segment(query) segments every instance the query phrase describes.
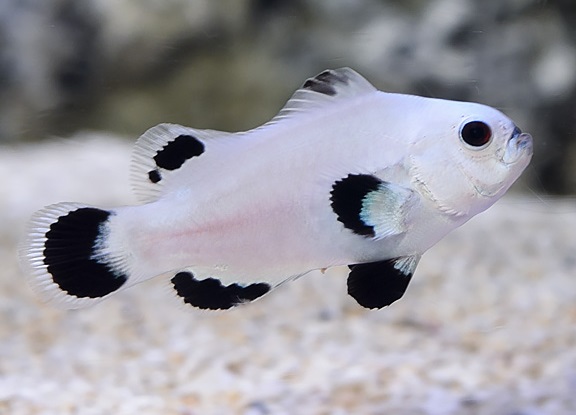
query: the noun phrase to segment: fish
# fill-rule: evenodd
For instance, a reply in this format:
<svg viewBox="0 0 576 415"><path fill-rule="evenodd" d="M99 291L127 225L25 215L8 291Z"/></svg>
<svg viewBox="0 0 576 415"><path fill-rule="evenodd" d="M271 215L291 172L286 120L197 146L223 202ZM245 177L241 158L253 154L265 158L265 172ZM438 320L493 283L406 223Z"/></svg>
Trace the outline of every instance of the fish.
<svg viewBox="0 0 576 415"><path fill-rule="evenodd" d="M195 309L224 310L256 300L283 284L314 271L340 266L348 267L347 292L362 308L381 309L403 297L422 255L446 235L497 202L531 162L534 140L502 112L486 105L380 91L351 68L327 70L306 80L271 121L251 130L234 133L163 123L149 129L137 140L133 152L130 176L139 204L105 209L80 203L59 203L45 207L31 217L19 255L29 285L47 302L66 309L87 307L141 282L157 277L163 278L180 302Z"/></svg>

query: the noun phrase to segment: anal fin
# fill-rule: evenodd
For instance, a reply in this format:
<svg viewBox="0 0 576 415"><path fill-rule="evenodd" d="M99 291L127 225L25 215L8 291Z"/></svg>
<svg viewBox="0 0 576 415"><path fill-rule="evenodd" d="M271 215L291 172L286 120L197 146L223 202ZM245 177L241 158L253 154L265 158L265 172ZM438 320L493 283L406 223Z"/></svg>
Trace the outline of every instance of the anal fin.
<svg viewBox="0 0 576 415"><path fill-rule="evenodd" d="M373 309L378 309L389 305L401 298L405 292L418 263L420 258L418 255L367 263L349 265L350 271L347 282L348 288L348 292L362 307Z"/></svg>

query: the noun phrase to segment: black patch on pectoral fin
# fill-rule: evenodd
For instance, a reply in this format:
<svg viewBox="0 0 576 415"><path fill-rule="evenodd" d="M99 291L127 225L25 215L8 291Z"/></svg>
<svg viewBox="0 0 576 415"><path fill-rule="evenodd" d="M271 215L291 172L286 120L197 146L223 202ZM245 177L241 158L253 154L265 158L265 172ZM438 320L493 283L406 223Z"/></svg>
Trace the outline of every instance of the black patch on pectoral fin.
<svg viewBox="0 0 576 415"><path fill-rule="evenodd" d="M347 282L348 292L362 307L373 309L378 309L389 305L401 298L405 292L421 256L410 256L369 263L354 264L349 266L350 271Z"/></svg>
<svg viewBox="0 0 576 415"><path fill-rule="evenodd" d="M351 174L346 177L333 183L330 200L332 209L337 216L337 219L343 224L345 228L352 230L355 234L371 237L375 237L374 227L366 223L361 216L364 200L369 193L378 190L379 186L382 181L373 175L359 174Z"/></svg>
<svg viewBox="0 0 576 415"><path fill-rule="evenodd" d="M417 199L415 192L402 186L384 181L373 175L365 174L349 174L349 175L333 183L330 200L332 209L344 227L359 235L372 238L379 239L403 233L406 229L405 220L410 208L416 203Z"/></svg>
<svg viewBox="0 0 576 415"><path fill-rule="evenodd" d="M262 296L270 291L271 285L264 283L253 283L245 286L235 283L229 285L225 285L217 278L196 279L192 272L183 271L176 274L171 280L172 285L177 294L185 303L198 308L211 310L228 309L243 303L252 301Z"/></svg>

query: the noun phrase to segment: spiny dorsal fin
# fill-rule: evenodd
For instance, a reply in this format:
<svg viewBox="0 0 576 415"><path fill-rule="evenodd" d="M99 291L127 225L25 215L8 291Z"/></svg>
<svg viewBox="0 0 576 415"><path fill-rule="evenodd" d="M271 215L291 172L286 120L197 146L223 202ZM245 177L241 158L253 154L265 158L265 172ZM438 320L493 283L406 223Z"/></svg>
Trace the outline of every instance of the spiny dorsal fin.
<svg viewBox="0 0 576 415"><path fill-rule="evenodd" d="M332 70L325 70L316 76L305 81L302 87L295 92L290 99L277 115L270 121L273 123L292 116L298 113L332 104L341 100L357 97L377 91L377 90L372 84L359 74L350 68L346 67Z"/></svg>
<svg viewBox="0 0 576 415"><path fill-rule="evenodd" d="M176 173L181 166L189 159L200 156L204 153L209 142L214 139L232 136L234 134L218 131L196 129L175 124L163 123L151 128L141 135L135 145L132 156L131 173L132 187L139 200L143 202L151 202L159 198L166 182L166 178Z"/></svg>

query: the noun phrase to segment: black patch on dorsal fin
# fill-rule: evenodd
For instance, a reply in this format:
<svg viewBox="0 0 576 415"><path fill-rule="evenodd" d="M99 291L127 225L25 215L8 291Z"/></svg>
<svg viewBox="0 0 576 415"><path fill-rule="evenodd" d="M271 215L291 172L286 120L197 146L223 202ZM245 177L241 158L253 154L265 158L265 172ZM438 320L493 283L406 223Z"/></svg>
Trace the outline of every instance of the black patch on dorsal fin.
<svg viewBox="0 0 576 415"><path fill-rule="evenodd" d="M419 260L419 256L414 257L398 258L368 263L349 265L350 271L347 281L348 292L362 307L373 309L388 306L402 297L406 290Z"/></svg>
<svg viewBox="0 0 576 415"><path fill-rule="evenodd" d="M158 169L156 169L149 172L148 175L149 180L153 183L157 183L161 181L162 177Z"/></svg>
<svg viewBox="0 0 576 415"><path fill-rule="evenodd" d="M160 150L156 154L153 158L157 167L167 170L175 170L179 168L190 158L200 156L204 151L204 144L198 139L191 135L179 135L173 140L169 142ZM153 183L158 183L162 178L160 171L157 168L148 173L149 180Z"/></svg>
<svg viewBox="0 0 576 415"><path fill-rule="evenodd" d="M361 213L364 199L368 193L378 190L379 186L382 182L380 179L372 175L360 174L350 174L346 177L337 181L333 184L330 198L332 209L337 216L338 220L348 229L359 235L370 237L375 237L374 227L366 224L361 217Z"/></svg>
<svg viewBox="0 0 576 415"><path fill-rule="evenodd" d="M191 272L180 272L170 279L178 296L182 298L184 302L198 308L215 310L222 309L228 309L242 303L252 301L262 296L271 290L271 286L265 283L254 283L246 286L242 286L236 283L229 285L223 285L220 280L213 278L209 278L202 280L197 280Z"/></svg>
<svg viewBox="0 0 576 415"><path fill-rule="evenodd" d="M196 129L175 124L162 123L150 128L141 135L135 144L131 162L131 178L132 186L140 202L150 203L159 199L164 195L176 191L180 187L176 184L183 180L193 186L202 185L202 181L195 178L198 171L204 171L213 167L199 162L210 153L210 157L217 158L219 153L227 148L229 142L233 147L237 134L219 131Z"/></svg>
<svg viewBox="0 0 576 415"><path fill-rule="evenodd" d="M96 258L95 254L96 246L102 236L102 228L112 213L98 208L86 207L72 211L58 218L56 222L52 223L45 235L46 239L43 254L43 262L47 267L47 271L55 284L68 294L80 298L100 298L117 290L128 280L127 276L115 270L102 258Z"/></svg>
<svg viewBox="0 0 576 415"><path fill-rule="evenodd" d="M309 78L303 85L303 89L307 89L315 92L331 96L335 96L337 91L334 85L339 83L344 84L348 84L349 79L343 71L326 70L313 78Z"/></svg>
<svg viewBox="0 0 576 415"><path fill-rule="evenodd" d="M153 157L158 167L168 170L175 170L181 167L185 161L193 157L200 156L204 151L204 144L199 140L193 136L189 135L180 135L168 143Z"/></svg>
<svg viewBox="0 0 576 415"><path fill-rule="evenodd" d="M286 104L274 118L263 126L274 124L283 120L302 115L302 113L314 111L323 108L328 108L337 103L345 105L347 99L353 99L368 95L377 91L377 89L358 73L349 68L338 68L340 69L327 70L314 77L307 79L302 87L297 90Z"/></svg>

